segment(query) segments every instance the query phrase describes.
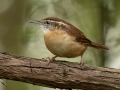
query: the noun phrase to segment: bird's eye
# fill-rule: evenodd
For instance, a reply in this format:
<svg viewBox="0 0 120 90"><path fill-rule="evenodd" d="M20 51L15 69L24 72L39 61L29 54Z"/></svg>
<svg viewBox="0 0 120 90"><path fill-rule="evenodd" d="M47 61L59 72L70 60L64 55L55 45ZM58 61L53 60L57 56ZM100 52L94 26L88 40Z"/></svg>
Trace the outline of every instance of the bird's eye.
<svg viewBox="0 0 120 90"><path fill-rule="evenodd" d="M46 21L46 24L49 24L49 21Z"/></svg>

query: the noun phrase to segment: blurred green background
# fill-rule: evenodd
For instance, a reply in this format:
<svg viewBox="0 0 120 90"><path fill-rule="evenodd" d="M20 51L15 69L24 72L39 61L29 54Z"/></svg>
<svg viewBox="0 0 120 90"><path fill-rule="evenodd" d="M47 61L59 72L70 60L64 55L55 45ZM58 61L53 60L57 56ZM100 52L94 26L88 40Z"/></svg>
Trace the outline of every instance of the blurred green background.
<svg viewBox="0 0 120 90"><path fill-rule="evenodd" d="M0 0L0 52L7 52L12 54L25 56L29 57L40 58L52 57L53 56L47 49L44 43L43 34L43 33L39 25L38 25L27 23L31 20L40 20L46 17L54 16L65 20L69 22L84 32L85 35L90 39L97 42L102 43L109 47L111 49L108 51L99 51L95 49L91 48L88 48L83 57L85 63L90 64L94 66L105 66L115 68L120 68L120 45L119 47L120 39L120 0ZM53 90L55 89L42 87L35 85L19 82L15 81L5 80L0 82L6 82L7 87L4 87L1 83L0 87L0 90ZM69 59L65 58L58 58L56 59L63 60L68 60L72 62L78 62L80 61L80 57L76 57L78 58L73 58Z"/></svg>

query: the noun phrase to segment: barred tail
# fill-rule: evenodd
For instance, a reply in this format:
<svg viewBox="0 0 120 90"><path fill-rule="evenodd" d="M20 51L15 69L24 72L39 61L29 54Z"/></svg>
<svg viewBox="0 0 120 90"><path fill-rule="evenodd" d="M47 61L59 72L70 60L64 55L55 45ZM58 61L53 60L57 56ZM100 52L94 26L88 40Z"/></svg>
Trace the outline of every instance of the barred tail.
<svg viewBox="0 0 120 90"><path fill-rule="evenodd" d="M93 47L95 47L93 48L100 49L108 50L110 49L105 46L94 42L91 42L93 43L88 46Z"/></svg>

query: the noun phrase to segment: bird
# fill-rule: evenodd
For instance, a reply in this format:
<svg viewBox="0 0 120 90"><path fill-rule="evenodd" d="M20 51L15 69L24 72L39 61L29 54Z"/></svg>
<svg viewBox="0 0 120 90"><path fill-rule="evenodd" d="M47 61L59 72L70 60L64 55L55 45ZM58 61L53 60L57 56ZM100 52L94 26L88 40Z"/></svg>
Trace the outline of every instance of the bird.
<svg viewBox="0 0 120 90"><path fill-rule="evenodd" d="M44 38L45 44L47 48L51 53L55 55L54 57L50 58L49 57L50 61L56 61L54 60L58 57L73 58L76 57L81 56L80 64L81 68L84 64L84 61L82 57L87 48L88 47L92 47L98 49L109 50L109 48L101 44L99 44L95 42L92 41L85 36L84 33L74 26L68 22L62 19L55 17L49 17L45 18L41 20L30 20L30 23L34 23L40 25L42 30L43 30L44 34Z"/></svg>

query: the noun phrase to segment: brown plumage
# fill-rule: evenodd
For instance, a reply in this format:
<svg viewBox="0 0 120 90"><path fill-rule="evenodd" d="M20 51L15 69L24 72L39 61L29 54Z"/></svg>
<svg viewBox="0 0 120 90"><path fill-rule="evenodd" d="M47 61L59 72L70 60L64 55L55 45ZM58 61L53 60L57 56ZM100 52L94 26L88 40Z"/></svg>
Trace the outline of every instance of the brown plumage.
<svg viewBox="0 0 120 90"><path fill-rule="evenodd" d="M56 27L60 28L60 29L65 31L69 34L75 37L77 42L78 42L85 45L96 48L97 49L103 49L108 50L110 49L105 46L91 41L84 35L84 33L77 28L75 27L71 24L61 19L54 17L49 17L42 20L49 20L58 22L62 22L68 25L69 26L62 25L58 25L60 24L56 23Z"/></svg>
<svg viewBox="0 0 120 90"><path fill-rule="evenodd" d="M86 37L83 33L82 31L81 31L77 28L71 24L61 19L54 17L49 17L47 18L40 20L42 21L39 21L35 20L30 22L33 23L40 24L42 27L43 32L44 30L44 38L46 46L50 52L54 54L56 56L51 59L51 60L55 60L56 57L65 57L70 58L80 56L82 57L84 53L88 46L98 49L102 49L109 50L106 46L93 42ZM81 67L83 64L83 59L81 59L81 63L80 61Z"/></svg>

